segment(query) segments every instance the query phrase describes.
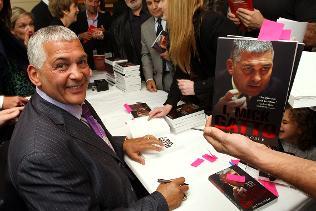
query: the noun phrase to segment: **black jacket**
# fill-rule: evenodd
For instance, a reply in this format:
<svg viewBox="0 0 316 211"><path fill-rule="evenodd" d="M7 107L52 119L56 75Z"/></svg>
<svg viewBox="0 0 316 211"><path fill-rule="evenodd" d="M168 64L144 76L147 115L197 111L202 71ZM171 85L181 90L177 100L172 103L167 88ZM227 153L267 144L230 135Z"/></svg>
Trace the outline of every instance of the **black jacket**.
<svg viewBox="0 0 316 211"><path fill-rule="evenodd" d="M49 26L53 18L48 8L48 5L42 1L41 1L36 5L35 5L31 12L32 13L34 18L33 17L35 28L36 31L44 27Z"/></svg>

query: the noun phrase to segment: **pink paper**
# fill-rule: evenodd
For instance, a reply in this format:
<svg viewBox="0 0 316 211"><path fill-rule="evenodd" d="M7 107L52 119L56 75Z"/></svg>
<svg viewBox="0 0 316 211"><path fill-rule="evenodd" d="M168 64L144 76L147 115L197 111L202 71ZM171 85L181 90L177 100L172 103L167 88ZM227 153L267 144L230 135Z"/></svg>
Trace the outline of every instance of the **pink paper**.
<svg viewBox="0 0 316 211"><path fill-rule="evenodd" d="M242 183L246 182L245 181L245 176L243 176L232 174L227 174L226 177L227 180L234 181Z"/></svg>
<svg viewBox="0 0 316 211"><path fill-rule="evenodd" d="M122 105L124 106L125 110L129 113L131 113L132 110L131 107L127 104Z"/></svg>
<svg viewBox="0 0 316 211"><path fill-rule="evenodd" d="M275 183L259 179L257 180L267 189L276 196L278 197L279 195L277 190L276 187Z"/></svg>
<svg viewBox="0 0 316 211"><path fill-rule="evenodd" d="M205 160L208 160L209 162L213 162L217 160L217 157L215 155L205 154L202 156Z"/></svg>
<svg viewBox="0 0 316 211"><path fill-rule="evenodd" d="M279 23L265 19L262 24L258 38L258 40L266 41L279 40L283 30L284 25L283 23Z"/></svg>
<svg viewBox="0 0 316 211"><path fill-rule="evenodd" d="M192 164L191 162L191 166L196 167L198 167L202 162L203 164L204 160L200 158L197 158Z"/></svg>
<svg viewBox="0 0 316 211"><path fill-rule="evenodd" d="M291 35L292 31L289 29L284 29L281 34L280 39L281 40L291 40Z"/></svg>
<svg viewBox="0 0 316 211"><path fill-rule="evenodd" d="M239 165L237 164L241 161L238 159L233 160L235 159L233 159L229 162L233 165Z"/></svg>

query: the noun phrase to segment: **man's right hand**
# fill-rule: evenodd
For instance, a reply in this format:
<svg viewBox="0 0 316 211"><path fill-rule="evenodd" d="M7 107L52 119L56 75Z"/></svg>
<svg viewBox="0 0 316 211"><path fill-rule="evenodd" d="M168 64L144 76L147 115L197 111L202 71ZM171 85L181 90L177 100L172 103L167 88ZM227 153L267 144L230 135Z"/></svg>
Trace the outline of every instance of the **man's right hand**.
<svg viewBox="0 0 316 211"><path fill-rule="evenodd" d="M171 110L172 109L172 105L167 104L162 107L159 107L155 108L151 111L149 113L149 121L152 118L157 118L166 116Z"/></svg>
<svg viewBox="0 0 316 211"><path fill-rule="evenodd" d="M183 200L185 200L186 194L184 194L188 191L189 187L188 185L184 185L185 181L185 178L181 177L173 180L169 183L164 184L160 184L157 189L157 191L161 193L163 195L167 202L168 206L170 210L174 209L180 206Z"/></svg>
<svg viewBox="0 0 316 211"><path fill-rule="evenodd" d="M7 109L0 111L0 126L4 125L7 122L11 120L13 120L19 116L24 107L15 107L13 108Z"/></svg>
<svg viewBox="0 0 316 211"><path fill-rule="evenodd" d="M4 96L3 104L2 107L3 109L7 109L17 107L23 106L29 101L26 98L18 96Z"/></svg>
<svg viewBox="0 0 316 211"><path fill-rule="evenodd" d="M227 106L226 111L228 113L232 113L234 112L236 107L243 108L247 108L246 97L236 98L238 97L236 97L239 93L237 89L233 89L228 91L227 91L225 95L219 99L215 106L214 105L214 110L217 112L222 112L224 104L225 105Z"/></svg>
<svg viewBox="0 0 316 211"><path fill-rule="evenodd" d="M156 85L154 80L150 79L148 81L147 79L146 86L148 91L153 92L157 92L157 90Z"/></svg>

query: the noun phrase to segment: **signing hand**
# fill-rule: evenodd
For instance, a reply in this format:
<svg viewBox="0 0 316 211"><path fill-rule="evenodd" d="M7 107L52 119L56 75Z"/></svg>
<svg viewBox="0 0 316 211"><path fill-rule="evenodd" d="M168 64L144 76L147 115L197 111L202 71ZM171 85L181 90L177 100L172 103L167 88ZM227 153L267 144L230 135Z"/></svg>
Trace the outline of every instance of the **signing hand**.
<svg viewBox="0 0 316 211"><path fill-rule="evenodd" d="M157 90L156 85L154 80L150 79L148 81L147 79L146 86L147 90L151 92L157 92Z"/></svg>
<svg viewBox="0 0 316 211"><path fill-rule="evenodd" d="M16 107L8 109L7 109L0 111L0 126L4 125L6 123L11 120L15 120L20 114L24 107Z"/></svg>
<svg viewBox="0 0 316 211"><path fill-rule="evenodd" d="M236 107L242 108L246 108L247 106L246 97L237 98L237 96L239 93L237 89L233 89L228 91L227 92L223 97L221 97L214 107L214 110L217 112L222 112L224 104L225 106L226 104L226 112L228 113L232 113L234 112Z"/></svg>
<svg viewBox="0 0 316 211"><path fill-rule="evenodd" d="M155 108L151 111L149 113L149 121L152 118L157 118L166 116L171 110L172 108L172 106L168 104L164 105L163 107L159 107Z"/></svg>
<svg viewBox="0 0 316 211"><path fill-rule="evenodd" d="M178 86L183 96L184 95L195 95L194 88L194 82L190 80L186 80L182 79L181 80L177 80L178 82Z"/></svg>
<svg viewBox="0 0 316 211"><path fill-rule="evenodd" d="M141 155L142 155L142 152L155 150L153 151L160 151L162 150L164 146L162 142L153 136L151 135L146 135L146 136L139 138L130 139L126 139L123 143L123 150L125 153L127 155L133 160L143 165L145 164L145 160L144 159Z"/></svg>
<svg viewBox="0 0 316 211"><path fill-rule="evenodd" d="M261 26L264 20L264 18L259 10L255 9L253 11L242 8L238 8L236 14L237 16L244 25L248 28L254 28L259 29Z"/></svg>
<svg viewBox="0 0 316 211"><path fill-rule="evenodd" d="M189 188L189 186L187 185L183 185L185 182L185 178L182 177L172 180L172 182L164 184L160 184L157 189L157 191L161 193L163 195L167 202L168 206L170 210L174 209L180 206L180 205L184 199L186 191L187 192Z"/></svg>
<svg viewBox="0 0 316 211"><path fill-rule="evenodd" d="M23 106L29 101L26 98L18 96L4 96L3 104L2 108L5 109L7 109L17 107Z"/></svg>

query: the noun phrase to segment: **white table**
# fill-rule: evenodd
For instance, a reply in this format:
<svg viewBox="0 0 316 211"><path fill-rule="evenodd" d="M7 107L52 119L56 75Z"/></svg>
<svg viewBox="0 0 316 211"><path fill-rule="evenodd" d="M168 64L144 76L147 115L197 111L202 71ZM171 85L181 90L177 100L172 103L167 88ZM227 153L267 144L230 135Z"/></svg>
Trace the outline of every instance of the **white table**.
<svg viewBox="0 0 316 211"><path fill-rule="evenodd" d="M148 153L144 155L146 161L145 165L138 164L125 156L125 161L147 190L151 193L158 187L157 179L162 178L166 179L184 176L189 184L190 189L188 193L188 197L177 210L197 211L216 210L238 210L217 188L208 181L208 176L230 166L229 162L233 157L218 153L214 149L203 137L202 131L190 130L174 136L174 144L171 149L167 149L161 153ZM124 110L123 103L132 104L138 102L146 102L151 108L162 105L166 101L167 94L161 90L156 93L150 93L143 88L141 91L128 93L123 92L111 86L109 91L99 92L88 90L87 99L93 106L112 135L129 135L125 122L133 117ZM265 207L264 210L273 210L277 211L290 210L297 210L311 200L303 193L293 188L277 185L277 189L280 195L277 201ZM210 151L219 158L216 162L212 163L205 161L198 167L193 167L190 165L195 159ZM258 171L240 164L238 165L255 178L258 176Z"/></svg>

